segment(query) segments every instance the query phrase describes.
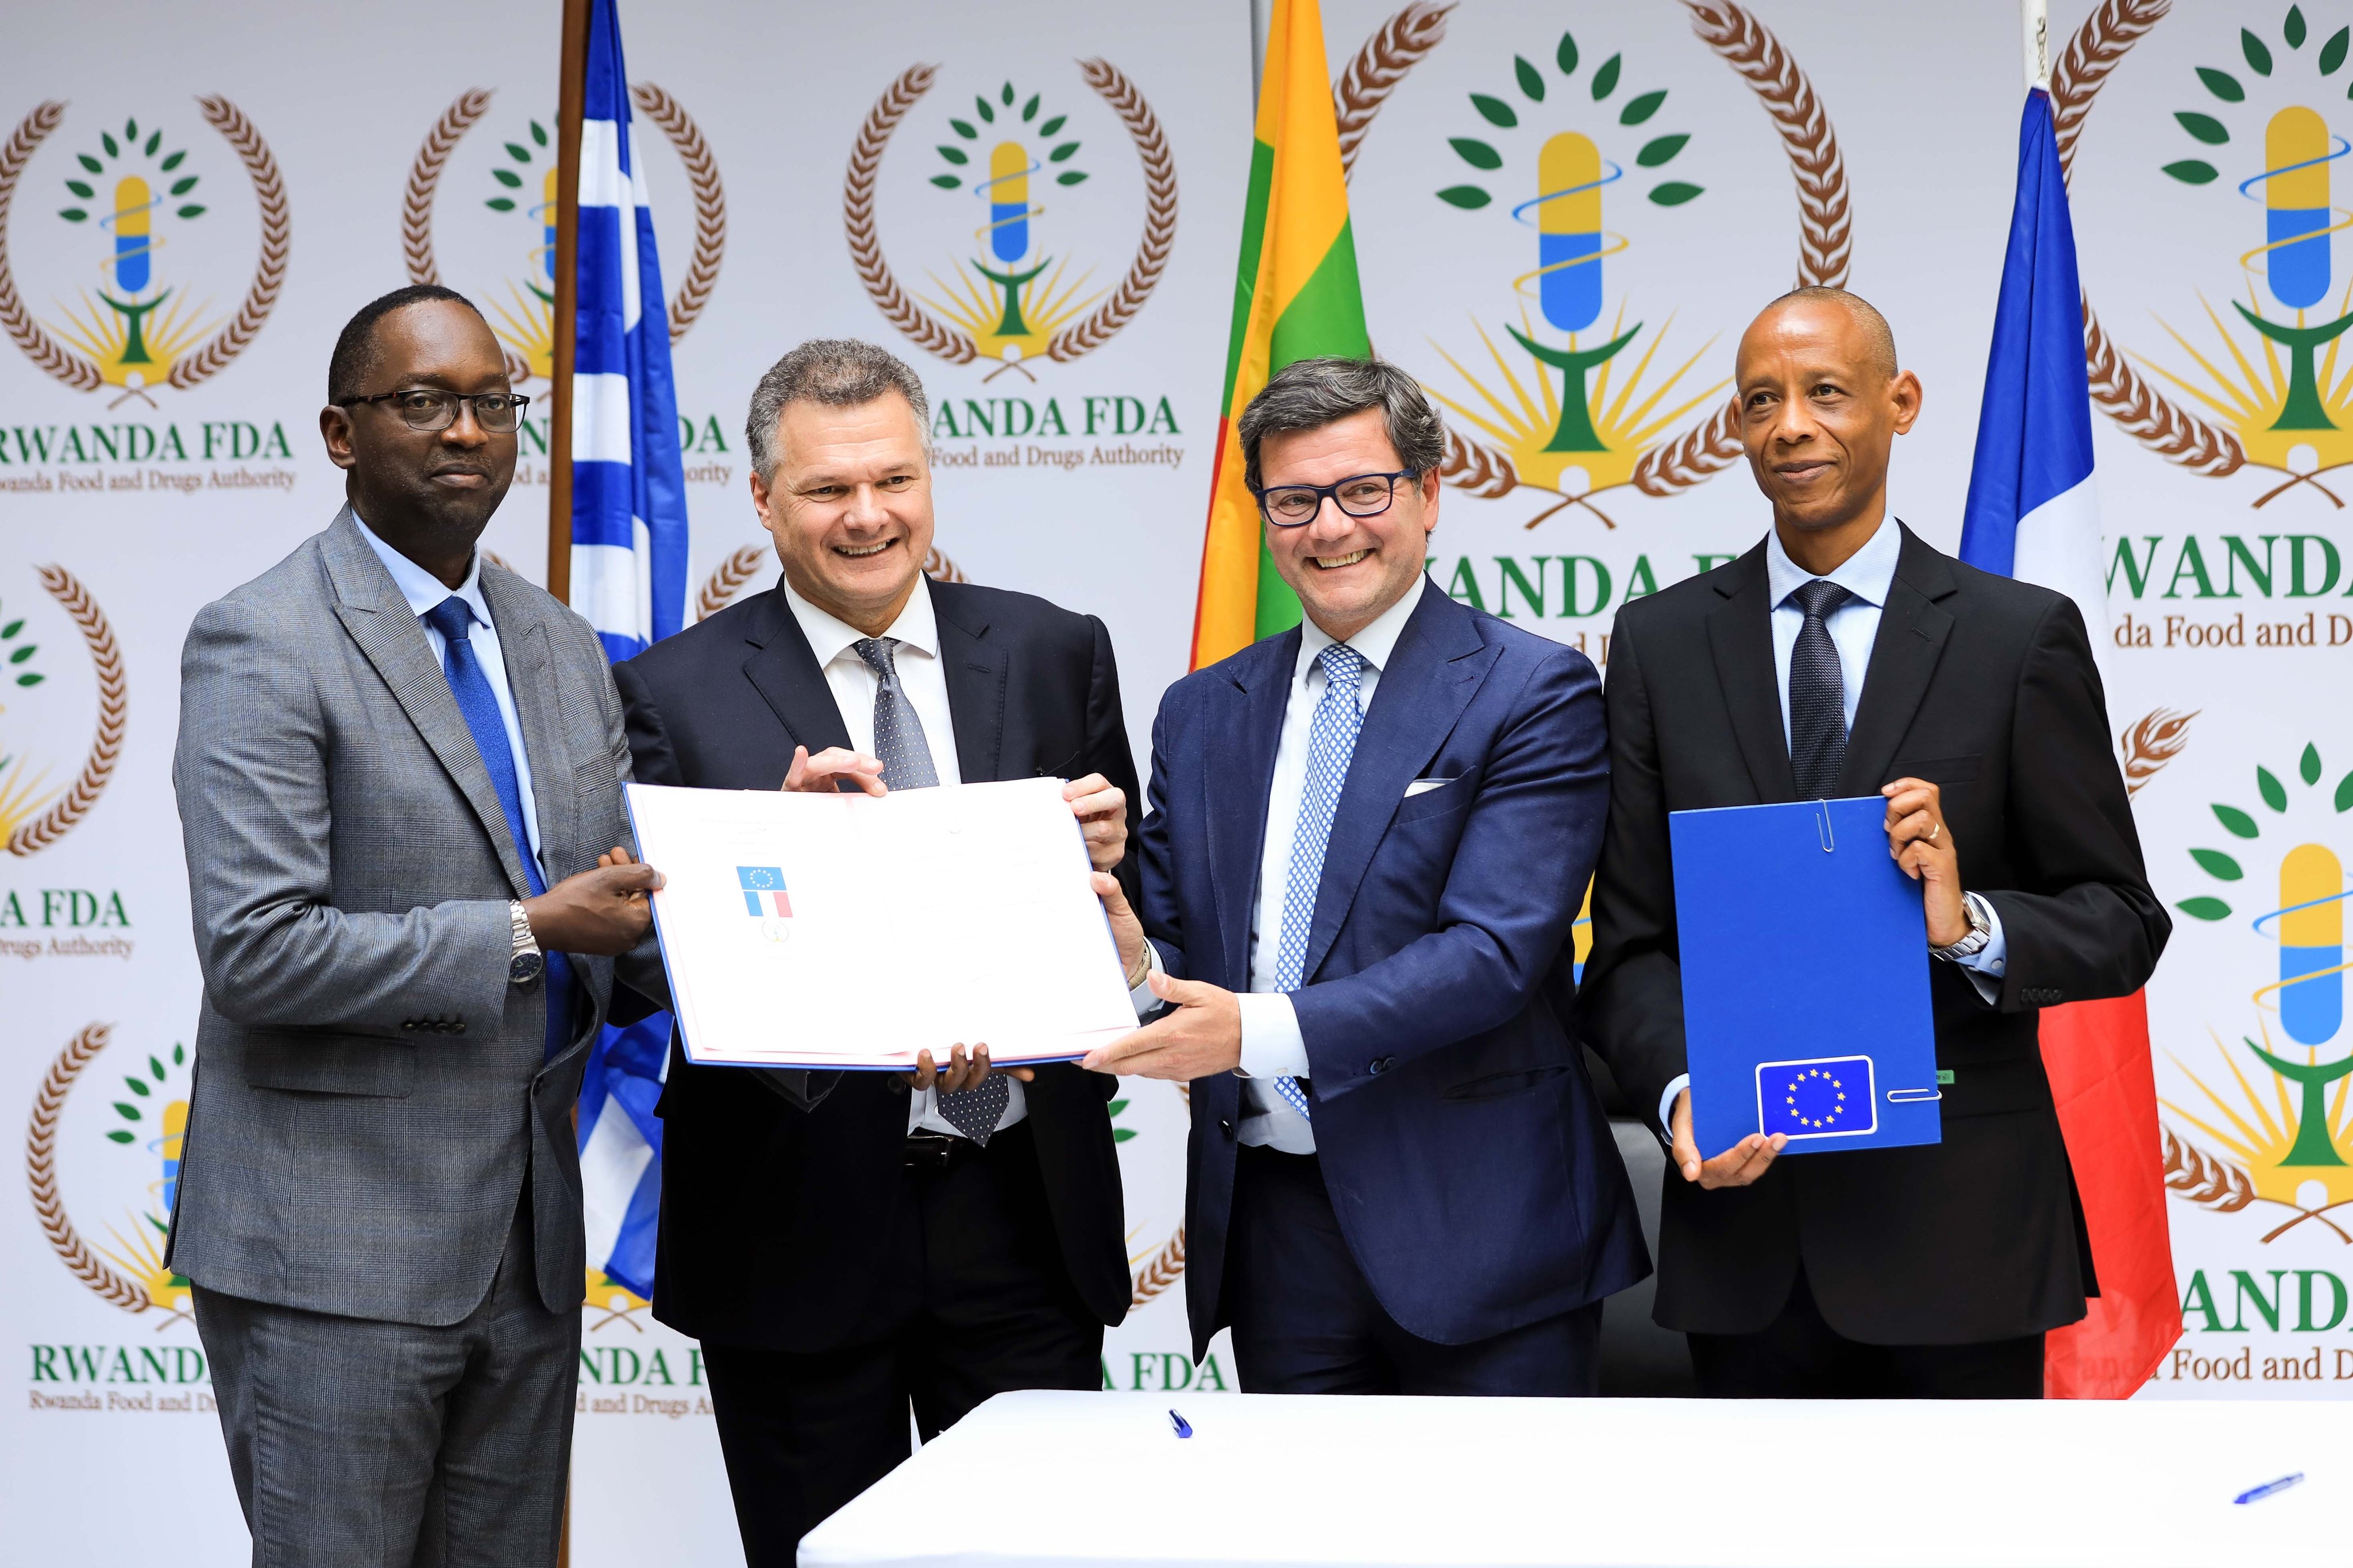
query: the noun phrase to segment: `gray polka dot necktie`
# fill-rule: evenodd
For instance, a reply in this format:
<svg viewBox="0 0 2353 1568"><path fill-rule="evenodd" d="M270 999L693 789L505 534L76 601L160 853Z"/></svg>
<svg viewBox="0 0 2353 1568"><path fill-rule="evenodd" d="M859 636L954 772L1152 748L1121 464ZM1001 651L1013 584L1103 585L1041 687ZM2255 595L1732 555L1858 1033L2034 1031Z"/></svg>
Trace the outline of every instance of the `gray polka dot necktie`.
<svg viewBox="0 0 2353 1568"><path fill-rule="evenodd" d="M852 648L876 677L878 684L873 712L873 752L883 763L882 783L892 791L937 786L939 779L923 726L902 688L894 664L898 638L876 637L858 640ZM975 1143L984 1147L1008 1108L1010 1079L994 1072L977 1089L938 1095L937 1105L943 1119Z"/></svg>
<svg viewBox="0 0 2353 1568"><path fill-rule="evenodd" d="M1848 589L1819 577L1797 588L1790 596L1805 616L1791 656L1787 697L1791 763L1799 799L1825 799L1835 794L1847 741L1842 670L1838 650L1826 627L1825 617L1852 597Z"/></svg>

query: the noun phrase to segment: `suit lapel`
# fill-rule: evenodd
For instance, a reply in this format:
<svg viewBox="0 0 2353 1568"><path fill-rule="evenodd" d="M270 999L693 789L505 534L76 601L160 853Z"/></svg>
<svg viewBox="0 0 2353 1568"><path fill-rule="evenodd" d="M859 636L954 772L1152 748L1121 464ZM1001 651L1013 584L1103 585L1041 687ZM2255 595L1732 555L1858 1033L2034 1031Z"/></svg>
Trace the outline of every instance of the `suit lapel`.
<svg viewBox="0 0 2353 1568"><path fill-rule="evenodd" d="M1796 788L1782 719L1771 633L1765 545L1761 542L1741 559L1715 591L1725 598L1707 617L1711 650L1736 742L1761 803L1793 801Z"/></svg>
<svg viewBox="0 0 2353 1568"><path fill-rule="evenodd" d="M959 773L967 784L998 780L1005 721L1007 667L1003 652L985 640L989 623L976 616L963 619L958 614L977 607L954 595L951 584L928 584L940 644L940 658L953 721Z"/></svg>
<svg viewBox="0 0 2353 1568"><path fill-rule="evenodd" d="M1468 612L1442 593L1426 587L1380 676L1359 731L1325 848L1302 977L1312 979L1335 939L1376 849L1404 797L1404 790L1441 746L1502 651L1485 642Z"/></svg>
<svg viewBox="0 0 2353 1568"><path fill-rule="evenodd" d="M751 650L743 667L744 674L774 711L792 742L807 747L813 754L828 747L849 748L851 741L829 687L779 587L769 590L744 636Z"/></svg>
<svg viewBox="0 0 2353 1568"><path fill-rule="evenodd" d="M1905 528L1897 570L1883 611L1857 711L1841 765L1839 788L1843 795L1876 794L1926 693L1955 621L1936 602L1957 589L1946 559Z"/></svg>
<svg viewBox="0 0 2353 1568"><path fill-rule="evenodd" d="M335 614L480 819L499 856L516 899L531 897L528 879L502 808L474 740L419 623L380 560L360 533L347 506L322 538L322 556L336 595Z"/></svg>
<svg viewBox="0 0 2353 1568"><path fill-rule="evenodd" d="M1225 947L1223 978L1234 990L1249 987L1249 942L1273 772L1293 674L1296 669L1301 637L1295 629L1260 643L1235 658L1229 672L1230 684L1213 688L1208 764L1203 774L1212 889Z"/></svg>

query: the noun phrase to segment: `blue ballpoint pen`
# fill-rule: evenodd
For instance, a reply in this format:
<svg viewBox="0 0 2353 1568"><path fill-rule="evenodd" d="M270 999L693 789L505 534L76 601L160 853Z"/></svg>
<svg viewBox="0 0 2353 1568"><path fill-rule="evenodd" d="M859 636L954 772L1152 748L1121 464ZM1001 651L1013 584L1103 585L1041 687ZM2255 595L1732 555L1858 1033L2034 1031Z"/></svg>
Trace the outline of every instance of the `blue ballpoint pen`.
<svg viewBox="0 0 2353 1568"><path fill-rule="evenodd" d="M1188 1438L1193 1435L1193 1427L1175 1408L1170 1408L1167 1412L1175 1435L1180 1439Z"/></svg>
<svg viewBox="0 0 2353 1568"><path fill-rule="evenodd" d="M2253 1502L2284 1490L2303 1481L2305 1473L2297 1472L2251 1489L2238 1495L2233 1500L2235 1504L2242 1505Z"/></svg>

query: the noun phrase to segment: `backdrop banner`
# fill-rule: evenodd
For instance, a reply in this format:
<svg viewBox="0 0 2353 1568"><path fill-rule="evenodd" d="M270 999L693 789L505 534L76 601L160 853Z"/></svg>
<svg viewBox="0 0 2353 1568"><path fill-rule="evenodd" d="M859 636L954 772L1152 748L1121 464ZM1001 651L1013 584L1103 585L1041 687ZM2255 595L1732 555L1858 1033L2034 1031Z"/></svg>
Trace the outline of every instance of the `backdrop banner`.
<svg viewBox="0 0 2353 1568"><path fill-rule="evenodd" d="M171 783L178 648L192 614L325 525L342 492L315 433L328 350L357 305L406 281L442 280L483 306L533 397L549 393L556 8L545 0L470 15L462 42L400 18L241 0L196 15L100 0L18 17L0 86L0 1106L24 1120L25 1202L0 1205L0 1347L22 1377L0 1497L28 1559L111 1562L132 1518L168 1520L186 1562L239 1563L246 1550L185 1286L160 1265L188 1096L198 989ZM2175 939L2148 997L2186 1336L2147 1394L2325 1396L2353 1384L2353 1055L2340 1037L2353 731L2342 698L2353 648L2353 260L2337 276L2351 12L2205 0L2058 5L2053 98L2083 266L2109 597L2103 643L2112 725ZM1756 308L1796 281L1850 284L1886 310L1928 405L1895 458L1894 510L1941 548L1957 543L2011 195L2021 68L2010 7L1690 0L1446 5L1328 0L1324 24L1371 341L1442 399L1452 432L1430 572L1453 597L1583 648L1605 668L1617 608L1747 549L1767 524L1725 413L1735 341ZM917 366L934 401L939 574L1035 592L1107 621L1141 763L1159 691L1186 668L1251 130L1250 7L1101 7L1054 0L783 10L683 0L622 14L674 344L695 615L768 586L776 566L749 505L742 410L760 370L809 335L871 337ZM738 1559L699 1351L599 1276L585 1316L572 1545L575 1563ZM1193 1399L1235 1386L1224 1341L1197 1368L1183 1351L1182 1092L1136 1082L1111 1104L1123 1160L1136 1309L1105 1344L1104 1385ZM545 563L545 404L485 546L530 576Z"/></svg>

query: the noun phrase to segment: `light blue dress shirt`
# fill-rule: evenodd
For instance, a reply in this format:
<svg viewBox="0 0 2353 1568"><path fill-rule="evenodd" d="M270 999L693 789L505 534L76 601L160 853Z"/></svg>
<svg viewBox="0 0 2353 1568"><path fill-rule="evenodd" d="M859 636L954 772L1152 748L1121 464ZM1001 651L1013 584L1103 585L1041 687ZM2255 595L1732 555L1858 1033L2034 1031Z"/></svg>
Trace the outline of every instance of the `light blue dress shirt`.
<svg viewBox="0 0 2353 1568"><path fill-rule="evenodd" d="M476 624L470 638L497 702L512 755L531 854L545 872L541 848L531 765L494 622L480 587L481 553L475 552L463 582L454 590L375 534L354 510L353 518L364 538L383 563L414 614L421 617L454 595L467 605ZM419 620L437 665L446 667L446 640L430 624Z"/></svg>
<svg viewBox="0 0 2353 1568"><path fill-rule="evenodd" d="M1823 577L1847 590L1851 597L1822 617L1840 660L1845 727L1852 733L1882 616L1900 559L1903 534L1895 520L1888 517L1860 549ZM1806 618L1792 595L1816 576L1790 559L1776 529L1766 536L1766 556L1777 692L1781 708L1786 752L1790 740L1788 693L1794 647ZM1987 917L1991 928L1988 943L1975 954L1954 961L1968 973L1973 985L1989 1005L1997 999L2006 966L2006 944L1999 913L1973 892L1965 896ZM1660 1105L1660 1124L1671 1131L1671 1112L1675 1099L1689 1084L1688 1074L1675 1078L1665 1089Z"/></svg>

